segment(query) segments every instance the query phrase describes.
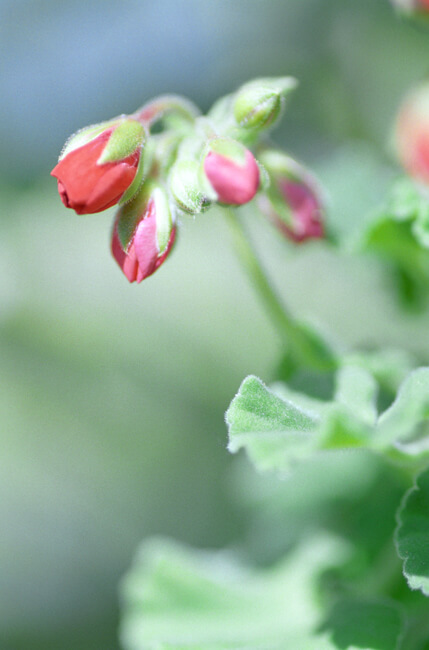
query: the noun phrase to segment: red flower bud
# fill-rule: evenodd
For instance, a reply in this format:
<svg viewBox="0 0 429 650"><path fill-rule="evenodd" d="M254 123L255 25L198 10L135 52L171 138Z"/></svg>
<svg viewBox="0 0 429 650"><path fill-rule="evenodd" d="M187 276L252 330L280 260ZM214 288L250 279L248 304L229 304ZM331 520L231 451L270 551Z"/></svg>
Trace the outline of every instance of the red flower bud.
<svg viewBox="0 0 429 650"><path fill-rule="evenodd" d="M398 156L402 165L411 176L425 183L429 183L429 84L426 83L419 87L406 98L399 112L396 124L396 145Z"/></svg>
<svg viewBox="0 0 429 650"><path fill-rule="evenodd" d="M167 196L160 187L146 187L129 203L120 208L114 223L111 246L113 256L129 281L139 283L154 273L164 261L170 252L174 243L176 234L176 227L169 208Z"/></svg>
<svg viewBox="0 0 429 650"><path fill-rule="evenodd" d="M258 190L260 181L260 173L258 165L252 153L247 149L235 141L220 138L210 143L210 149L205 157L203 165L204 172L220 203L235 205L242 205L252 200Z"/></svg>
<svg viewBox="0 0 429 650"><path fill-rule="evenodd" d="M58 189L61 199L65 206L73 209L79 214L84 214L100 212L118 203L134 181L139 166L145 134L144 129L137 121L130 119L122 119L87 128L71 138L51 175L58 179Z"/></svg>
<svg viewBox="0 0 429 650"><path fill-rule="evenodd" d="M270 177L271 183L265 195L261 196L260 205L262 210L285 236L295 242L300 243L312 238L324 238L323 212L319 189L315 180L304 167L281 152L267 151L261 157L261 162L265 165Z"/></svg>

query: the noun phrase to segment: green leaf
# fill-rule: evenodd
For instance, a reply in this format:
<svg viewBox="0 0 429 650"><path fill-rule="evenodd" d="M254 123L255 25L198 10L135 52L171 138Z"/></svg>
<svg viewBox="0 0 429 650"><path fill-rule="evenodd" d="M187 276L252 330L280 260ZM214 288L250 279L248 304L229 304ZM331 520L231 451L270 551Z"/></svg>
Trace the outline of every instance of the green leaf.
<svg viewBox="0 0 429 650"><path fill-rule="evenodd" d="M354 648L384 650L394 650L398 648L403 630L403 621L399 609L389 604L377 601L369 602L347 599L341 601L335 605L322 629L329 631L334 647L339 649L350 650Z"/></svg>
<svg viewBox="0 0 429 650"><path fill-rule="evenodd" d="M321 450L368 448L401 461L410 461L429 452L429 368L420 368L410 373L401 384L395 400L382 414L378 415L377 402L379 386L374 375L383 378L383 358L379 356L372 372L358 363L358 359L341 367L336 376L336 391L333 399L324 401L293 391L286 384L277 383L271 391L258 378L251 376L244 380L226 415L226 420L229 430L229 450L234 453L243 447L257 468L263 470L273 469L285 472L294 462L307 458ZM398 380L406 366L401 363L396 367ZM387 355L385 360L391 368L392 358Z"/></svg>
<svg viewBox="0 0 429 650"><path fill-rule="evenodd" d="M429 469L425 469L417 478L415 486L409 490L405 497L398 514L398 527L396 533L396 544L399 556L403 561L403 571L411 589L421 590L425 595L429 597Z"/></svg>
<svg viewBox="0 0 429 650"><path fill-rule="evenodd" d="M429 368L419 368L408 375L402 384L399 390L396 398L392 405L380 416L377 431L377 437L376 444L396 443L411 440L415 437L417 426L429 418Z"/></svg>
<svg viewBox="0 0 429 650"><path fill-rule="evenodd" d="M387 604L344 601L327 616L320 595L319 578L324 571L342 564L348 556L348 547L334 538L315 536L312 541L302 545L279 564L269 569L256 569L242 565L235 556L224 552L203 553L158 540L144 545L123 585L123 610L121 637L124 650L153 650L163 648L210 650L283 650L288 647L303 650L337 650L356 647L372 650L394 650L401 631L401 620L396 609Z"/></svg>
<svg viewBox="0 0 429 650"><path fill-rule="evenodd" d="M373 376L363 368L356 366L345 366L338 371L337 378L337 388L335 398L338 403L343 405L351 412L369 425L374 425L377 417L376 400L378 388L377 384Z"/></svg>
<svg viewBox="0 0 429 650"><path fill-rule="evenodd" d="M232 402L226 414L226 421L229 428L229 442L228 449L233 453L244 447L257 465L263 469L275 468L280 469L285 465L291 454L295 457L299 457L305 450L310 440L309 432L316 428L318 420L317 415L283 399L271 391L256 377L251 376L243 381L238 393Z"/></svg>
<svg viewBox="0 0 429 650"><path fill-rule="evenodd" d="M362 236L361 248L375 253L387 262L390 266L396 289L403 303L414 308L423 308L427 303L429 294L428 290L429 282L429 195L426 189L408 178L397 181L385 205L369 222Z"/></svg>
<svg viewBox="0 0 429 650"><path fill-rule="evenodd" d="M412 355L407 351L399 349L388 349L362 353L362 352L351 354L347 359L348 364L361 367L367 370L376 380L382 388L392 393L396 393L400 385L406 377L416 366L416 362Z"/></svg>

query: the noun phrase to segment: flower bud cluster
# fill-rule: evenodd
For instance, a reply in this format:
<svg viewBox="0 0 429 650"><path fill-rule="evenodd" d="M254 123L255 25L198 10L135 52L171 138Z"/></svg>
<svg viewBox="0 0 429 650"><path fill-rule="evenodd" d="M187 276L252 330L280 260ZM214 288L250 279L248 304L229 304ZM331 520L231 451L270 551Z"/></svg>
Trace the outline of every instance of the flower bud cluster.
<svg viewBox="0 0 429 650"><path fill-rule="evenodd" d="M260 208L285 236L295 242L323 236L322 208L316 183L303 167L281 152L262 146L261 137L281 119L289 93L296 85L294 78L263 78L245 84L234 93L219 100L204 117L189 100L175 96L162 96L148 103L132 115L126 115L82 129L68 140L52 173L58 182L58 190L64 205L80 214L96 213L118 204L113 229L111 243L112 254L129 281L138 283L153 274L170 254L176 237L178 217L182 215L198 215L214 205L238 207L251 202L259 191ZM151 132L155 122L161 122L161 129Z"/></svg>

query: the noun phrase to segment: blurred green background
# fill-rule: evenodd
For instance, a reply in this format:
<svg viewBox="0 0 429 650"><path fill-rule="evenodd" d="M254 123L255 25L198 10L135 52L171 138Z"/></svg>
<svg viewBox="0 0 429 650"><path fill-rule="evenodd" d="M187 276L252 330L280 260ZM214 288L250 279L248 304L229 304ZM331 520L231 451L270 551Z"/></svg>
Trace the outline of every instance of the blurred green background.
<svg viewBox="0 0 429 650"><path fill-rule="evenodd" d="M0 179L1 216L0 223L0 647L4 650L39 649L88 650L117 648L117 586L140 540L150 534L165 534L205 548L234 544L247 534L249 511L241 506L235 460L228 457L223 414L245 374L254 373L268 381L273 377L281 350L275 333L256 300L231 251L228 231L220 216L213 212L183 224L176 250L160 271L140 286L130 286L109 256L109 237L112 212L79 217L62 206L49 173L67 136L78 128L136 108L157 93L175 92L187 95L206 111L216 98L254 76L294 74L301 84L275 137L288 151L316 169L325 185L332 226L351 236L362 218L383 199L385 189L396 173L389 144L394 113L405 91L428 72L428 33L399 19L386 0L160 0L154 3L143 0L4 0L0 2ZM301 317L310 319L347 346L391 345L406 348L425 361L429 358L428 316L406 317L399 312L382 269L371 259L361 260L326 249L321 243L293 249L250 209L243 212L262 257L282 295Z"/></svg>

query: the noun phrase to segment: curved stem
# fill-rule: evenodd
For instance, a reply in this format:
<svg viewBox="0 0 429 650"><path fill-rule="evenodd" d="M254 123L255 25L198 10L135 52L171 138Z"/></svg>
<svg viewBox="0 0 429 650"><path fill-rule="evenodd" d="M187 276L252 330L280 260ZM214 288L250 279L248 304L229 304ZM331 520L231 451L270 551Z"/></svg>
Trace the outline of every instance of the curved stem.
<svg viewBox="0 0 429 650"><path fill-rule="evenodd" d="M251 245L241 222L232 209L225 209L225 213L232 232L235 247L240 260L246 270L270 317L288 350L291 359L299 365L319 371L333 370L338 364L334 352L315 334L307 330L294 319L282 302L272 286Z"/></svg>
<svg viewBox="0 0 429 650"><path fill-rule="evenodd" d="M144 105L134 113L132 117L140 122L148 128L161 119L167 114L176 114L189 122L193 122L200 114L199 109L190 101L178 95L165 95L154 99Z"/></svg>

